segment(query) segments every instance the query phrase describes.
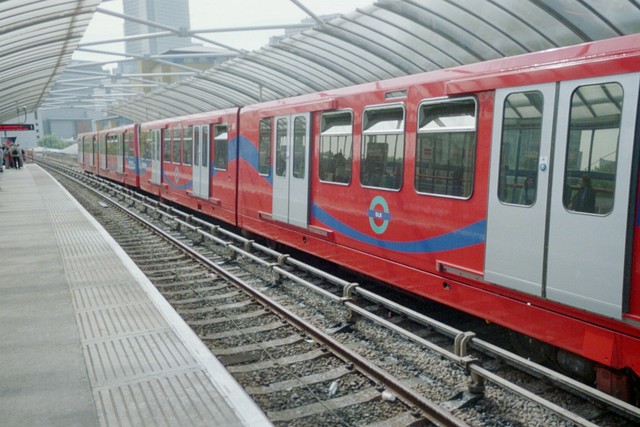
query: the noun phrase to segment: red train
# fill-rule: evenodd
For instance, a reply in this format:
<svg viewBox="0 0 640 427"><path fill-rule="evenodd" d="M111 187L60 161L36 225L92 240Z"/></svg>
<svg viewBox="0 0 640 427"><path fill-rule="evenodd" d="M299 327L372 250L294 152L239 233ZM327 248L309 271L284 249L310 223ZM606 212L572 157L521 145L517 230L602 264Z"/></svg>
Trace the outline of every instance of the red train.
<svg viewBox="0 0 640 427"><path fill-rule="evenodd" d="M221 111L161 120L81 136L79 159L85 169L189 207L252 232L304 250L341 265L520 332L558 348L557 359L570 369L589 368L599 388L631 401L640 369L640 290L639 133L640 34L603 41L458 67Z"/></svg>

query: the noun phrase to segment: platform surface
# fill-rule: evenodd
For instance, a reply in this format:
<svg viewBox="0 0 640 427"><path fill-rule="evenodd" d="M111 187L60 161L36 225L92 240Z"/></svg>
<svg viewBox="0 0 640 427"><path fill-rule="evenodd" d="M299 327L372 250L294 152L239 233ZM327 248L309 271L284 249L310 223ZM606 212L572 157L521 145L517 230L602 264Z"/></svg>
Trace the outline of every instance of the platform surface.
<svg viewBox="0 0 640 427"><path fill-rule="evenodd" d="M22 170L5 170L0 177L0 424L7 426L256 426L271 425L262 412L100 225L47 173L37 165L27 164Z"/></svg>

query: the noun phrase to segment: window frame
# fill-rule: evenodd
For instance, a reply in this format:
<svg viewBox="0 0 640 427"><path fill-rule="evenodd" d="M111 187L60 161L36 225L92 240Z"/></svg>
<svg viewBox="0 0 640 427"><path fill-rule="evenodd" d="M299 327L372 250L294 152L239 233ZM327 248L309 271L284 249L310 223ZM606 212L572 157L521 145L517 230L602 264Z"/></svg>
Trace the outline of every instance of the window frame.
<svg viewBox="0 0 640 427"><path fill-rule="evenodd" d="M361 187L371 189L395 192L400 192L405 184L405 179L406 144L406 135L407 109L404 103L393 103L391 104L385 104L371 105L364 107L361 117L360 152L360 156L358 160L360 163L360 168L359 179ZM368 135L402 135L402 170L400 176L400 182L398 188L364 184L363 181L363 175L365 159L364 156L367 151L364 146L368 146L366 139ZM380 111L402 109L402 129L397 130L379 131L365 131L367 112L374 110Z"/></svg>
<svg viewBox="0 0 640 427"><path fill-rule="evenodd" d="M342 110L325 111L321 113L320 118L319 144L318 179L321 183L328 184L345 186L349 186L353 179L353 169L354 135L354 113L352 109L344 109ZM350 147L351 151L348 158L343 155L345 162L350 165L348 169L349 171L347 182L333 180L323 179L321 174L322 170L322 159L323 137L333 137L335 136L340 138L343 137L350 137ZM329 135L323 134L323 122L324 117L329 116L345 115L349 113L350 119L350 124L351 128L349 133L335 134Z"/></svg>
<svg viewBox="0 0 640 427"><path fill-rule="evenodd" d="M213 125L213 132L211 132L207 135L209 140L207 142L211 141L211 136L213 141L214 154L213 159L213 166L214 170L224 171L228 170L229 152L229 134L230 128L227 123L219 123ZM218 147L223 144L222 140L217 137L218 129L222 129L220 128L224 128L224 133L227 135L224 141L224 152L220 158L219 156L219 151ZM218 161L221 157L224 161L224 166L218 166Z"/></svg>
<svg viewBox="0 0 640 427"><path fill-rule="evenodd" d="M258 125L258 158L257 171L260 176L271 176L271 153L273 145L273 126L274 122L273 117L264 117L259 120ZM268 131L268 134L262 134L262 123L264 122L268 123L268 126L265 126L265 131ZM264 151L262 146L265 139L268 144L268 150ZM263 166L266 166L267 172L262 172ZM266 152L266 157L262 155ZM265 159L267 163L263 163ZM262 137L266 136L266 138Z"/></svg>
<svg viewBox="0 0 640 427"><path fill-rule="evenodd" d="M596 83L585 83L574 88L570 96L567 129L566 149L563 174L562 206L571 215L588 215L603 217L610 215L614 209L616 201L615 196L617 186L619 182L618 171L620 147L620 136L622 132L624 104L626 99L625 86L620 80L612 79L613 80ZM601 87L610 85L618 85L620 90L619 108L617 128L605 126L601 123L584 128L579 125L574 127L574 109L581 108L573 102L578 93L581 99L585 99L580 89L597 86ZM615 148L615 159L612 163L613 167L610 173L600 171L593 160L593 153L600 150L602 137L595 135L604 132L609 132L615 128L616 137ZM580 193L582 178L587 176L590 189L593 194L593 211L586 209L577 209L573 203ZM587 170L569 168L570 164L574 163L582 152L583 140L585 129L589 135ZM609 209L605 211L599 211L598 198L603 202L604 197L598 195L602 192L608 192L612 195ZM593 181L608 181L614 184L608 188L594 185ZM611 90L607 90L610 104L616 102ZM601 156L596 164L600 165L605 158ZM612 175L613 180L607 180L606 175ZM570 149L577 144L578 150ZM576 180L573 186L568 182ZM583 105L582 108L590 108ZM575 122L581 122L578 118Z"/></svg>
<svg viewBox="0 0 640 427"><path fill-rule="evenodd" d="M171 143L172 149L171 162L174 164L182 164L182 152L181 148L182 142L182 125L175 125L171 130Z"/></svg>
<svg viewBox="0 0 640 427"><path fill-rule="evenodd" d="M419 102L416 111L416 131L415 146L414 181L413 183L415 192L419 195L460 200L468 200L472 198L475 190L475 177L477 170L477 144L478 122L479 102L476 96L463 96L465 97L453 98L426 99ZM444 133L446 132L420 131L420 122L422 109L425 105L452 104L465 102L473 100L475 117L473 130L467 130L463 132L474 132L473 149L473 164L470 169L471 181L471 187L468 195L460 196L450 194L422 191L418 191L417 181L418 175L417 170L419 162L418 152L420 148L420 136L429 133ZM461 133L460 131L455 133Z"/></svg>
<svg viewBox="0 0 640 427"><path fill-rule="evenodd" d="M525 90L513 91L506 95L502 107L502 120L500 130L500 155L498 159L499 171L497 193L497 199L500 204L524 208L532 208L538 201L540 175L539 160L541 155L542 135L545 118L544 106L545 102L545 93L538 87L530 87ZM511 119L507 118L507 106L512 96L525 96L529 102L533 94L539 95L542 110L537 117L520 118L521 120L532 122L527 126L506 126L507 121ZM531 152L522 155L523 149L529 147L531 140L524 140L519 137L533 131L537 136L535 157L530 156ZM528 178L533 178L535 183L533 200L528 203L525 192ZM514 182L509 183L509 161L511 156L515 161L515 169L513 169ZM507 198L508 186L522 186L516 198L513 192ZM517 130L519 138L515 141L505 132ZM532 168L526 169L527 160L532 163ZM518 178L522 178L522 182L518 183ZM536 108L530 102L531 107ZM505 150L509 146L509 151Z"/></svg>

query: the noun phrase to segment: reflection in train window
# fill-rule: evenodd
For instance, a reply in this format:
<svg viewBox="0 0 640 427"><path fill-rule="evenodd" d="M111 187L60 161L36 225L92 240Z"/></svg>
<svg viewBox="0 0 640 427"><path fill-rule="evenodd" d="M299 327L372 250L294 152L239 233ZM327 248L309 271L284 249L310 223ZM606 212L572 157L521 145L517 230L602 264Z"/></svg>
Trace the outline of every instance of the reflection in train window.
<svg viewBox="0 0 640 427"><path fill-rule="evenodd" d="M618 146L623 98L623 91L621 85L617 83L602 84L583 86L575 90L572 97L564 183L563 203L568 210L576 212L594 213L604 215L613 209Z"/></svg>
<svg viewBox="0 0 640 427"><path fill-rule="evenodd" d="M475 164L476 124L476 103L474 99L462 99L453 101L422 104L419 109L415 181L415 187L418 192L466 198L470 197L472 193Z"/></svg>
<svg viewBox="0 0 640 427"><path fill-rule="evenodd" d="M258 167L260 175L270 175L271 151L271 142L272 122L271 118L261 119L259 123L259 156Z"/></svg>
<svg viewBox="0 0 640 427"><path fill-rule="evenodd" d="M226 170L228 161L228 131L226 125L215 125L214 130L214 168L221 170Z"/></svg>
<svg viewBox="0 0 640 427"><path fill-rule="evenodd" d="M193 130L193 126L188 126L183 129L183 163L186 165L191 165L192 161L192 155L193 141L192 136Z"/></svg>
<svg viewBox="0 0 640 427"><path fill-rule="evenodd" d="M209 127L210 126L206 125L201 127L201 149L200 153L201 163L200 165L203 167L208 168L210 167L210 148Z"/></svg>
<svg viewBox="0 0 640 427"><path fill-rule="evenodd" d="M125 154L127 158L132 159L135 157L134 137L134 133L131 131L129 131L125 133L125 148L126 152Z"/></svg>
<svg viewBox="0 0 640 427"><path fill-rule="evenodd" d="M500 158L498 189L498 197L501 202L529 206L534 204L537 196L538 172L538 161L540 154L541 133L543 112L543 95L538 91L512 93L506 98L504 103Z"/></svg>
<svg viewBox="0 0 640 427"><path fill-rule="evenodd" d="M193 141L195 142L193 145L193 165L197 167L201 166L202 147L200 141L200 126L195 126L193 133ZM206 157L205 160L204 166L207 166Z"/></svg>
<svg viewBox="0 0 640 427"><path fill-rule="evenodd" d="M173 150L172 159L173 163L181 163L181 152L180 148L181 140L181 128L178 127L173 129Z"/></svg>
<svg viewBox="0 0 640 427"><path fill-rule="evenodd" d="M163 143L163 161L166 162L170 162L171 160L171 151L172 147L171 142L171 130L169 129L164 129L163 132L164 136Z"/></svg>
<svg viewBox="0 0 640 427"><path fill-rule="evenodd" d="M352 160L352 142L353 138L352 127L352 116L351 112L334 112L323 114L321 121L320 156L319 165L319 176L321 181L347 184L351 182Z"/></svg>
<svg viewBox="0 0 640 427"><path fill-rule="evenodd" d="M293 152L292 174L294 178L305 179L306 173L306 166L305 164L306 158L307 132L306 117L302 116L298 116L294 118L294 129Z"/></svg>
<svg viewBox="0 0 640 427"><path fill-rule="evenodd" d="M404 133L404 109L400 106L366 109L363 116L363 139L360 180L362 185L396 190L401 188L403 180L404 146L405 142Z"/></svg>
<svg viewBox="0 0 640 427"><path fill-rule="evenodd" d="M283 177L286 175L287 165L288 131L288 118L278 118L276 122L276 168L276 176Z"/></svg>

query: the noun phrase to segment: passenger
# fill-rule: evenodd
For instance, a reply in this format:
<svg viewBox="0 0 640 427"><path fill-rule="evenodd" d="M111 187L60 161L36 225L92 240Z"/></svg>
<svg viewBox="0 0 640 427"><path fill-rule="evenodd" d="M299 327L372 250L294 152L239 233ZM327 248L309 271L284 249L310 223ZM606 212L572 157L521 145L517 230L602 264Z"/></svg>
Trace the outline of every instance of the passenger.
<svg viewBox="0 0 640 427"><path fill-rule="evenodd" d="M14 144L11 148L11 155L13 164L13 168L18 169L21 167L21 158L20 160L21 155L19 146L18 146Z"/></svg>
<svg viewBox="0 0 640 427"><path fill-rule="evenodd" d="M522 190L521 190L518 203L521 205L525 205L530 206L535 202L536 198L536 187L535 180L534 176L528 176L525 180Z"/></svg>
<svg viewBox="0 0 640 427"><path fill-rule="evenodd" d="M580 188L576 194L571 201L571 209L578 212L595 213L595 191L592 187L591 182L591 178L587 175L583 175L581 178L581 183Z"/></svg>

